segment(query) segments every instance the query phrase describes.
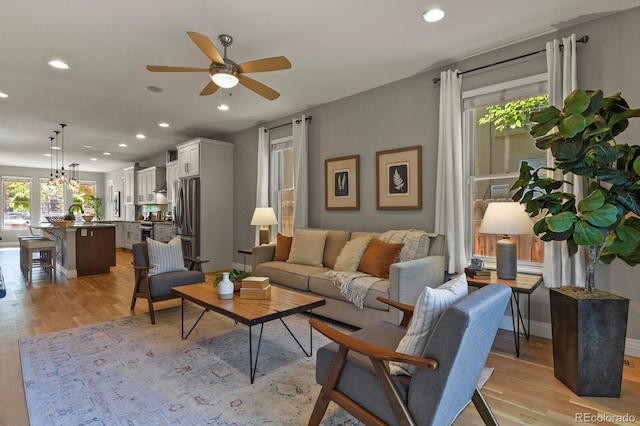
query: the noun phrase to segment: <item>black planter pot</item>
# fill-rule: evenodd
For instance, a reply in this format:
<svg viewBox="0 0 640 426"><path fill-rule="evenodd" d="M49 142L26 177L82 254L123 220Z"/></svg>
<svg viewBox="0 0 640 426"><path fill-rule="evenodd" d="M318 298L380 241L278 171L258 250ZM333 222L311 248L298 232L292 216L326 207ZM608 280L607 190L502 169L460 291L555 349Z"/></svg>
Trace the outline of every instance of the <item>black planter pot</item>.
<svg viewBox="0 0 640 426"><path fill-rule="evenodd" d="M620 397L629 301L625 298L601 291L608 297L594 299L580 298L581 289L577 289L577 295L572 291L572 287L550 288L550 301L553 345L554 375L578 396L609 397Z"/></svg>

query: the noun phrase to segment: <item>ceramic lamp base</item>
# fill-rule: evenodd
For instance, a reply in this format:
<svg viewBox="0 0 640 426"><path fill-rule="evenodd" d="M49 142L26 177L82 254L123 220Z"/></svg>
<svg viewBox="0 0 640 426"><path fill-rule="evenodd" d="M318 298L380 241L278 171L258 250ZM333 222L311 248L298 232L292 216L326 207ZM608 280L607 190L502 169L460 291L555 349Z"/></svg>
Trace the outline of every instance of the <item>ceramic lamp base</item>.
<svg viewBox="0 0 640 426"><path fill-rule="evenodd" d="M513 280L517 278L517 245L514 241L510 240L508 236L503 236L503 238L497 242L496 249L496 270L498 279Z"/></svg>
<svg viewBox="0 0 640 426"><path fill-rule="evenodd" d="M270 236L270 229L268 228L261 228L259 231L259 239L260 245L266 245L270 244L271 241Z"/></svg>

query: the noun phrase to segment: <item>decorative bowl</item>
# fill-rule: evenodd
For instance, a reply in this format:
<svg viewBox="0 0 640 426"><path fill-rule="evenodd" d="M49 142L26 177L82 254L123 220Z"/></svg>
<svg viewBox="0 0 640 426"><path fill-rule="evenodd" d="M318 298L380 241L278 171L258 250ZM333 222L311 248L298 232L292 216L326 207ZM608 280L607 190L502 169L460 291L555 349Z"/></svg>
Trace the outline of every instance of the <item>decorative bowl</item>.
<svg viewBox="0 0 640 426"><path fill-rule="evenodd" d="M93 220L94 219L94 215L82 215L82 219L87 222L89 222Z"/></svg>

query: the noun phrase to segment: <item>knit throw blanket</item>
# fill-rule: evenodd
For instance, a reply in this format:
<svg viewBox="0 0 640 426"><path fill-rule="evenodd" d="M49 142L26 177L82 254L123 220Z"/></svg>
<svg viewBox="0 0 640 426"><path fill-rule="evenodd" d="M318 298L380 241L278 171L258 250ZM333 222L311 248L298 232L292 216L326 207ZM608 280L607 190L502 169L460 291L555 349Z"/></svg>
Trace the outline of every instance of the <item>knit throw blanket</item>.
<svg viewBox="0 0 640 426"><path fill-rule="evenodd" d="M342 296L362 310L364 306L364 300L371 286L382 279L368 274L356 271L352 272L346 271L329 271L325 274L331 279L333 284L340 289Z"/></svg>
<svg viewBox="0 0 640 426"><path fill-rule="evenodd" d="M404 243L404 246L401 251L397 261L402 262L415 259L421 238L426 235L431 236L424 231L411 229L409 230L392 230L382 233L378 238L382 241L389 243Z"/></svg>

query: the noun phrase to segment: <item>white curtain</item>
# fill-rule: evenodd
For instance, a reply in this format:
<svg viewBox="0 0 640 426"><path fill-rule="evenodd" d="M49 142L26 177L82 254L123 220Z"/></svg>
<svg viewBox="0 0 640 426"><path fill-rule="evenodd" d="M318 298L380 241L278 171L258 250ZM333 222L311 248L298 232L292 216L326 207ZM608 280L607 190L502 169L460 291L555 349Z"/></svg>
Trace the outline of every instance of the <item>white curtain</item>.
<svg viewBox="0 0 640 426"><path fill-rule="evenodd" d="M467 259L465 246L464 185L461 92L462 80L458 75L458 70L450 70L441 72L440 82L439 139L438 152L435 215L435 232L446 235L448 254L448 273L463 272L467 264Z"/></svg>
<svg viewBox="0 0 640 426"><path fill-rule="evenodd" d="M270 134L268 129L261 126L258 130L259 134L258 139L257 168L256 202L256 207L269 207L269 174ZM255 232L255 246L259 245L259 227L256 227Z"/></svg>
<svg viewBox="0 0 640 426"><path fill-rule="evenodd" d="M295 203L294 206L294 229L308 227L308 129L306 116L302 115L301 119L294 119L292 123L293 131L293 137L294 173Z"/></svg>
<svg viewBox="0 0 640 426"><path fill-rule="evenodd" d="M577 80L576 37L574 33L570 37L562 39L563 50L559 39L546 43L546 50L549 80L550 104L562 110L565 98L578 87ZM584 286L586 267L584 248L580 247L578 251L573 257L569 257L566 243L562 241L545 242L544 251L543 278L546 287L559 287L563 285L573 285ZM564 184L562 191L575 193L577 201L584 198L584 184L583 179L572 174L568 174L563 177L560 172L556 172L554 178L566 180L574 185ZM547 155L547 164L553 167L553 158L549 149Z"/></svg>

